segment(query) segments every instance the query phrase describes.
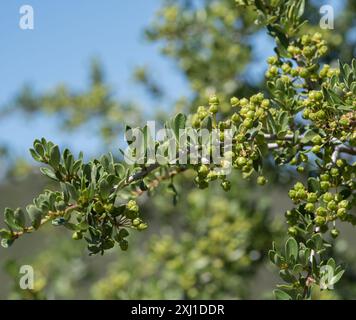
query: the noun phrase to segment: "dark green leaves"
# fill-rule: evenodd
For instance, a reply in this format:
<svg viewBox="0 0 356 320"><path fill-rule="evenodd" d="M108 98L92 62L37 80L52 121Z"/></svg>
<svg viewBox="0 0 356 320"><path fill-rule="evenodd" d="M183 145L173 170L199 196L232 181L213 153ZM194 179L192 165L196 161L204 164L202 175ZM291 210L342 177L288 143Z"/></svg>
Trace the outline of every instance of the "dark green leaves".
<svg viewBox="0 0 356 320"><path fill-rule="evenodd" d="M99 189L101 198L105 200L110 196L111 189L112 189L110 185L106 180L102 180L100 183Z"/></svg>
<svg viewBox="0 0 356 320"><path fill-rule="evenodd" d="M297 241L293 238L292 237L288 239L285 245L285 253L288 260L289 261L296 261L298 257L298 245Z"/></svg>
<svg viewBox="0 0 356 320"><path fill-rule="evenodd" d="M50 153L49 164L55 169L57 169L59 165L60 161L60 151L58 146L56 145L51 148Z"/></svg>

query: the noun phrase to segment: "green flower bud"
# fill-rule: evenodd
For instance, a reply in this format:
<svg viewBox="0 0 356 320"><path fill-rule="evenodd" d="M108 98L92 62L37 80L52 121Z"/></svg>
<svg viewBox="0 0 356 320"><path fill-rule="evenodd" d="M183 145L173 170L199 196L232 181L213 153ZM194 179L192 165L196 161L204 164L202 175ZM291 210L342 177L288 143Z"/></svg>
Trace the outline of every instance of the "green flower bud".
<svg viewBox="0 0 356 320"><path fill-rule="evenodd" d="M275 66L271 66L268 70L271 75L274 76L278 74L278 67Z"/></svg>
<svg viewBox="0 0 356 320"><path fill-rule="evenodd" d="M209 99L209 105L217 105L219 104L219 100L217 96L215 95L211 95Z"/></svg>
<svg viewBox="0 0 356 320"><path fill-rule="evenodd" d="M326 114L323 110L319 110L316 114L317 119L320 120L324 120L326 118Z"/></svg>
<svg viewBox="0 0 356 320"><path fill-rule="evenodd" d="M245 141L246 139L244 134L238 134L236 137L237 142L239 142L240 143Z"/></svg>
<svg viewBox="0 0 356 320"><path fill-rule="evenodd" d="M234 107L238 107L240 103L239 99L236 97L232 97L234 98L231 98L230 102L233 108Z"/></svg>
<svg viewBox="0 0 356 320"><path fill-rule="evenodd" d="M323 197L323 201L327 203L333 200L334 198L333 194L329 192L325 192L327 193L324 193Z"/></svg>
<svg viewBox="0 0 356 320"><path fill-rule="evenodd" d="M237 159L237 163L240 167L244 166L247 162L247 159L244 157L238 157Z"/></svg>
<svg viewBox="0 0 356 320"><path fill-rule="evenodd" d="M232 122L237 123L239 122L240 118L240 116L236 113L234 113L231 118Z"/></svg>
<svg viewBox="0 0 356 320"><path fill-rule="evenodd" d="M307 192L306 191L301 189L302 190L298 190L296 194L296 196L297 198L302 200L306 199L307 195Z"/></svg>
<svg viewBox="0 0 356 320"><path fill-rule="evenodd" d="M270 101L267 99L263 99L262 104L261 102L261 107L265 109L269 108L270 104Z"/></svg>
<svg viewBox="0 0 356 320"><path fill-rule="evenodd" d="M78 232L74 232L72 236L72 239L75 240L79 240L83 238L83 237L82 233Z"/></svg>
<svg viewBox="0 0 356 320"><path fill-rule="evenodd" d="M313 203L317 202L318 198L316 193L308 193L307 200L308 202Z"/></svg>
<svg viewBox="0 0 356 320"><path fill-rule="evenodd" d="M339 159L336 161L336 165L340 168L341 168L345 165L345 161L343 159Z"/></svg>
<svg viewBox="0 0 356 320"><path fill-rule="evenodd" d="M325 224L326 222L326 221L325 217L320 216L316 216L314 220L314 221L316 225L321 226Z"/></svg>
<svg viewBox="0 0 356 320"><path fill-rule="evenodd" d="M346 219L347 215L347 211L346 208L341 208L337 210L337 217L338 217L342 220Z"/></svg>
<svg viewBox="0 0 356 320"><path fill-rule="evenodd" d="M275 56L271 56L267 58L267 63L271 65L273 65L277 64L278 60L279 59Z"/></svg>
<svg viewBox="0 0 356 320"><path fill-rule="evenodd" d="M328 47L327 46L323 46L318 49L318 53L320 56L324 56L328 51Z"/></svg>
<svg viewBox="0 0 356 320"><path fill-rule="evenodd" d="M293 201L296 197L297 192L294 190L290 190L288 193L289 196Z"/></svg>
<svg viewBox="0 0 356 320"><path fill-rule="evenodd" d="M315 146L313 146L311 150L312 152L316 154L320 152L321 148L321 146L317 145Z"/></svg>
<svg viewBox="0 0 356 320"><path fill-rule="evenodd" d="M322 34L318 32L316 33L312 36L312 41L315 42L320 42L322 39Z"/></svg>
<svg viewBox="0 0 356 320"><path fill-rule="evenodd" d="M267 181L267 179L263 176L259 176L257 179L257 184L263 186L261 185L265 185Z"/></svg>
<svg viewBox="0 0 356 320"><path fill-rule="evenodd" d="M323 207L318 207L316 210L316 214L317 216L326 217L327 215L327 210Z"/></svg>
<svg viewBox="0 0 356 320"><path fill-rule="evenodd" d="M216 114L218 111L218 105L216 104L212 104L209 109L209 112L213 114Z"/></svg>
<svg viewBox="0 0 356 320"><path fill-rule="evenodd" d="M322 144L322 139L320 135L317 135L312 138L312 142L314 145L318 145Z"/></svg>
<svg viewBox="0 0 356 320"><path fill-rule="evenodd" d="M330 233L333 238L337 238L338 237L340 232L338 231L340 230L338 230L334 228L334 229L331 230Z"/></svg>
<svg viewBox="0 0 356 320"><path fill-rule="evenodd" d="M327 204L327 206L328 210L333 211L337 209L337 205L335 201L333 200L331 201Z"/></svg>
<svg viewBox="0 0 356 320"><path fill-rule="evenodd" d="M305 68L303 68L303 67L299 69L299 75L303 78L308 78L310 75L309 71Z"/></svg>
<svg viewBox="0 0 356 320"><path fill-rule="evenodd" d="M145 223L141 223L137 226L137 230L142 231L146 229L147 229L148 225Z"/></svg>
<svg viewBox="0 0 356 320"><path fill-rule="evenodd" d="M297 236L298 232L298 230L294 227L289 227L288 229L288 233L292 236L294 237Z"/></svg>
<svg viewBox="0 0 356 320"><path fill-rule="evenodd" d="M248 129L252 128L253 124L253 120L251 119L245 119L242 124L244 124L242 125Z"/></svg>
<svg viewBox="0 0 356 320"><path fill-rule="evenodd" d="M291 68L291 67L288 63L284 63L281 68L283 72L288 73L290 72Z"/></svg>
<svg viewBox="0 0 356 320"><path fill-rule="evenodd" d="M199 167L198 174L200 177L204 177L207 176L210 170L208 166L206 165L202 165Z"/></svg>
<svg viewBox="0 0 356 320"><path fill-rule="evenodd" d="M331 187L330 182L326 181L321 181L320 184L321 188L323 191L327 191L330 187L330 185Z"/></svg>
<svg viewBox="0 0 356 320"><path fill-rule="evenodd" d="M231 182L227 180L225 180L221 182L221 187L222 187L224 191L229 191L231 188Z"/></svg>
<svg viewBox="0 0 356 320"><path fill-rule="evenodd" d="M247 105L249 101L245 98L243 98L240 100L240 104L242 107Z"/></svg>
<svg viewBox="0 0 356 320"><path fill-rule="evenodd" d="M139 210L139 208L135 200L131 200L127 203L126 207L129 211L136 212L140 211Z"/></svg>
<svg viewBox="0 0 356 320"><path fill-rule="evenodd" d="M308 35L303 35L301 39L302 44L305 46L305 45L309 45L311 42L311 37Z"/></svg>
<svg viewBox="0 0 356 320"><path fill-rule="evenodd" d="M343 200L339 202L338 205L339 208L347 208L349 204L349 201L347 200Z"/></svg>
<svg viewBox="0 0 356 320"><path fill-rule="evenodd" d="M294 185L294 189L297 190L304 190L305 189L304 186L301 182L298 182Z"/></svg>
<svg viewBox="0 0 356 320"><path fill-rule="evenodd" d="M315 52L315 48L308 46L307 46L303 48L303 55L308 58L312 58L313 57Z"/></svg>
<svg viewBox="0 0 356 320"><path fill-rule="evenodd" d="M305 169L303 168L305 167L299 166L297 168L297 172L302 173L303 173Z"/></svg>
<svg viewBox="0 0 356 320"><path fill-rule="evenodd" d="M313 212L315 208L314 204L312 203L307 203L305 206L305 210L308 212Z"/></svg>
<svg viewBox="0 0 356 320"><path fill-rule="evenodd" d="M208 181L212 181L216 180L218 176L216 172L214 171L210 171L207 176Z"/></svg>
<svg viewBox="0 0 356 320"><path fill-rule="evenodd" d="M330 171L331 176L336 177L339 175L339 170L336 168L332 168Z"/></svg>

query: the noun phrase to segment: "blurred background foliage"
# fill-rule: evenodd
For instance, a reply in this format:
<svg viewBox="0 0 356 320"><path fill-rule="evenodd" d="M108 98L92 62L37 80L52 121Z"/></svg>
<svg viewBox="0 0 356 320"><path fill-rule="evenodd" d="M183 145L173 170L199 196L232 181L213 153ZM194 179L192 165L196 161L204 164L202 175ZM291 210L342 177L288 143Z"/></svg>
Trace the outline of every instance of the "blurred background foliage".
<svg viewBox="0 0 356 320"><path fill-rule="evenodd" d="M229 193L225 193L217 186L211 185L208 190L196 190L189 172L183 174L174 182L178 192L178 204L173 204L174 193L167 182L158 187L152 196L143 195L140 199L145 217L150 223L149 232L134 235L127 253L113 248L109 255L89 257L83 245L68 239L68 231L51 227L18 242L8 252L1 249L0 258L3 270L0 274L0 298L51 299L73 299L84 298L107 299L181 299L232 299L271 298L271 289L277 280L266 256L273 240L280 241L285 228L282 213L292 205L284 192L291 183L290 173L270 165L268 187L256 189L254 184L243 180L236 174L232 177L233 187ZM58 119L58 126L64 130L76 132L81 126L89 125L107 148L116 146L126 123L142 124L148 117L161 121L178 111L189 112L207 101L209 95L216 92L223 97L248 96L264 88L264 61L260 59L273 51L273 43L255 23L255 12L238 10L233 0L164 0L152 23L144 31L147 40L158 45L162 55L173 61L191 89L191 95L177 99L169 109L148 111L136 102L118 101L106 79L102 65L98 59L93 59L89 72L89 86L84 90L78 92L65 83L45 92L38 92L28 85L20 89L15 99L2 107L1 117L5 119L12 113L21 110L20 116L27 117L31 114L54 114ZM48 181L38 175L38 170L21 158L13 156L8 145L0 148L0 157L3 179L0 188L1 210L5 206L16 206L27 203L44 186L51 187ZM324 62L335 64L337 57L348 62L355 54L355 21L356 3L352 0L338 2L334 30L319 30L320 8L326 1L309 1L307 12L310 23L304 26L303 33L324 32L332 49ZM347 229L336 245L336 253L348 266L348 272L332 295L323 293L314 298L355 298L356 257L351 249L356 237ZM139 66L132 71L134 80L159 102L167 93L162 85L165 80L156 78L149 65ZM33 265L35 272L35 289L30 292L18 288L19 266L23 264Z"/></svg>

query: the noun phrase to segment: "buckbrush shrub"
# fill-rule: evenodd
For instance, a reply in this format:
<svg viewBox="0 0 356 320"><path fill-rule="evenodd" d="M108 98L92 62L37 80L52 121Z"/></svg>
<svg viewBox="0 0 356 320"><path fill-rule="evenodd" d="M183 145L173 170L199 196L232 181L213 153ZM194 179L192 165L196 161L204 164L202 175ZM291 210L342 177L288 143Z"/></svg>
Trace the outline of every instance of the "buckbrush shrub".
<svg viewBox="0 0 356 320"><path fill-rule="evenodd" d="M202 130L233 128L231 163L233 169L241 171L243 179L256 179L257 185L264 185L269 182L263 174L263 166L268 157L272 157L277 165L286 165L300 177L288 194L295 206L285 213L288 236L283 251L274 244L268 254L270 259L279 269L280 276L284 282L274 292L277 299L310 299L314 285L326 289L321 283L327 265L332 271L330 286L339 281L344 271L342 266L329 256L329 248L334 244L328 239L339 237L339 230L335 227L340 221L356 225L356 217L354 213L356 164L353 157L356 153L356 60L339 64L338 68L320 64L329 48L321 33L301 34L305 1L264 1L238 0L236 5L250 7L258 13L258 23L266 25L268 33L276 40L275 55L267 59L268 67L265 75L268 92L260 92L248 97L224 97L214 94L189 117L179 114L166 123L166 127L171 128L176 132L189 126ZM118 243L122 250L127 250L129 230L144 231L148 225L140 217L137 199L142 193L153 188L163 179L172 179L181 172L191 170L196 171L195 184L202 189L207 188L211 182L218 179L223 190L228 192L232 186L227 176L215 170L225 164L186 164L162 165L156 164L127 166L115 161L110 153L85 164L82 153L77 158L66 148L62 153L57 145L43 138L35 141L30 152L35 160L46 165L40 171L58 184L58 191L47 190L36 198L26 209L5 209L5 222L9 228L0 231L2 245L7 248L17 239L25 234L33 232L49 222L56 226L64 226L73 232L73 239L87 242L90 254L103 253ZM228 100L231 107L231 112L222 112L221 104ZM222 130L220 142L226 138ZM307 182L302 178L308 174Z"/></svg>

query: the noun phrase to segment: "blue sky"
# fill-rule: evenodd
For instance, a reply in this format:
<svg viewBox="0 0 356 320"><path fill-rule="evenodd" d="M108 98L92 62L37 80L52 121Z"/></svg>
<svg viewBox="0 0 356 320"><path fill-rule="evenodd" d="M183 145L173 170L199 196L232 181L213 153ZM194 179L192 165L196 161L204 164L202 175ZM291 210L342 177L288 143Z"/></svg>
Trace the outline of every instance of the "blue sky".
<svg viewBox="0 0 356 320"><path fill-rule="evenodd" d="M37 91L49 89L60 82L64 82L77 89L85 88L88 80L89 63L92 57L98 57L103 63L108 80L121 99L142 101L147 108L153 109L155 105L143 91L135 85L132 79L132 71L135 66L142 65L150 66L158 79L165 79L164 83L169 83L173 93L170 98L178 97L189 92L187 86L171 61L161 56L157 46L147 42L144 38L143 29L152 21L155 11L160 7L160 1L124 0L89 1L81 0L72 1L68 0L56 1L32 0L2 0L0 6L0 37L2 41L2 48L0 52L0 68L3 79L0 90L0 105L8 103L23 84L31 83ZM56 122L54 118L34 117L26 120L22 114L15 114L9 119L0 122L0 141L10 143L18 155L26 155L28 148L34 139L43 136L53 139L58 143L68 145L76 150L83 149L87 151L98 149L98 141L88 132L87 128L71 134L62 132L56 128ZM25 4L31 5L34 10L34 30L20 30L19 25L20 14L18 9Z"/></svg>

